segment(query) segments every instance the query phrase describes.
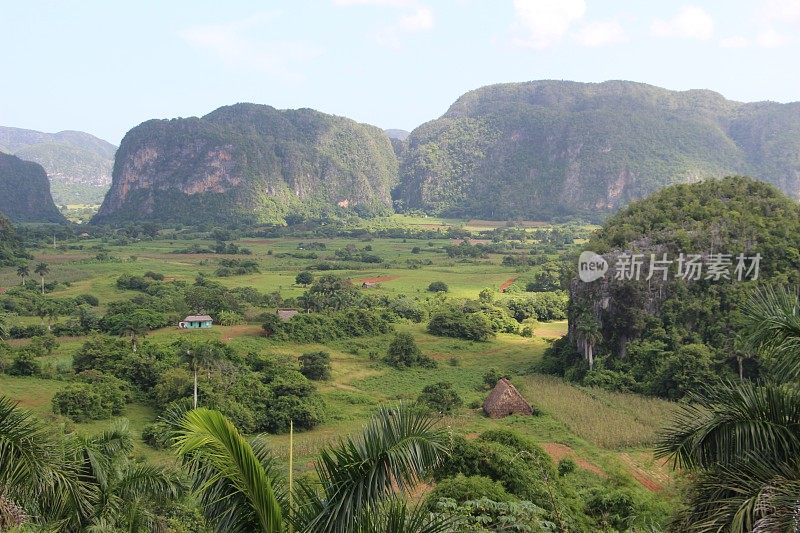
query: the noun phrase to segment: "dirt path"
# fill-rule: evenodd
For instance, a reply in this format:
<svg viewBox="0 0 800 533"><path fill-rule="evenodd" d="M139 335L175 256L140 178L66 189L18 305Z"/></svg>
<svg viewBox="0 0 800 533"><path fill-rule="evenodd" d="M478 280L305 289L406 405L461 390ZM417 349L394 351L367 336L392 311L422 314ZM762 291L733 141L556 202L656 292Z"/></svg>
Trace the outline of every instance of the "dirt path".
<svg viewBox="0 0 800 533"><path fill-rule="evenodd" d="M581 468L604 478L608 477L605 471L596 465L578 456L573 449L565 445L557 443L545 443L541 445L545 451L550 455L554 462L557 462L564 457L568 457L574 460L577 465Z"/></svg>
<svg viewBox="0 0 800 533"><path fill-rule="evenodd" d="M508 279L500 285L500 289L499 289L502 294L504 292L516 281L517 277L513 277Z"/></svg>
<svg viewBox="0 0 800 533"><path fill-rule="evenodd" d="M400 276L395 276L385 275L387 276L382 276L362 278L356 278L351 281L358 283L380 283L390 281L397 279Z"/></svg>
<svg viewBox="0 0 800 533"><path fill-rule="evenodd" d="M657 481L653 479L649 473L636 464L633 458L627 453L621 453L620 458L627 467L630 473L639 483L652 492L658 492L663 490L663 485Z"/></svg>

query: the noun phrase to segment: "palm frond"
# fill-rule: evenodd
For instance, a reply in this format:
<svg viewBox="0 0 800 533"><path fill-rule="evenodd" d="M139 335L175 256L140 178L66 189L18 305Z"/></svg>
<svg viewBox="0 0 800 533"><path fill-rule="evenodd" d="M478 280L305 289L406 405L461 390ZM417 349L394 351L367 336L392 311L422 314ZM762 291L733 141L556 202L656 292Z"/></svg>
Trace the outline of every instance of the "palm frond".
<svg viewBox="0 0 800 533"><path fill-rule="evenodd" d="M656 446L656 456L670 458L677 467L688 468L709 468L717 464L727 464L737 461L749 453L758 452L780 460L800 455L800 392L797 388L769 383L762 384L744 382L727 384L690 395L690 402L682 406L669 427L662 433Z"/></svg>
<svg viewBox="0 0 800 533"><path fill-rule="evenodd" d="M694 480L688 494L687 505L681 511L675 526L677 530L700 533L726 531L734 533L769 533L781 531L796 531L800 514L800 492L796 492L800 484L800 464L796 460L789 463L775 463L755 453L748 455L735 464L723 465L701 471Z"/></svg>
<svg viewBox="0 0 800 533"><path fill-rule="evenodd" d="M197 409L187 413L174 445L177 452L188 461L196 489L200 492L205 515L217 524L217 529L221 531L220 524L224 524L224 531L248 531L281 532L283 528L281 508L272 487L270 476L249 442L242 436L231 422L219 412L206 409Z"/></svg>
<svg viewBox="0 0 800 533"><path fill-rule="evenodd" d="M748 305L743 311L746 324L740 336L741 346L754 353L763 353L769 357L769 364L772 377L778 381L787 382L800 379L800 301L796 295L785 288L774 289L770 287L765 287L755 291L751 296Z"/></svg>
<svg viewBox="0 0 800 533"><path fill-rule="evenodd" d="M349 438L332 447L321 452L317 465L317 472L322 484L323 498L316 500L323 505L314 519L308 524L308 528L316 532L350 531L354 529L365 510L379 505L381 501L394 495L395 490L404 491L413 486L436 466L446 452L448 440L446 433L434 428L435 421L411 405L401 405L393 408L383 407L372 417L359 439ZM311 514L306 511L300 514Z"/></svg>
<svg viewBox="0 0 800 533"><path fill-rule="evenodd" d="M365 509L353 533L442 533L454 531L456 521L452 518L441 515L435 515L431 513L420 504L410 508L406 501L398 498L392 498L375 507Z"/></svg>

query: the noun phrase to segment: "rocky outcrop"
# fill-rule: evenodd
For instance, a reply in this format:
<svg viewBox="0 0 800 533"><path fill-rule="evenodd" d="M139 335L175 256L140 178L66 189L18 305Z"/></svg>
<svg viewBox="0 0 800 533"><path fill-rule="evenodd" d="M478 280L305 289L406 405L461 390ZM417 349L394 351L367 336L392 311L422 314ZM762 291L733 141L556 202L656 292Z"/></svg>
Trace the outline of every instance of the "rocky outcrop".
<svg viewBox="0 0 800 533"><path fill-rule="evenodd" d="M62 223L66 221L54 204L50 191L50 185L44 169L38 164L24 160L12 155L0 153L0 212L14 222L43 222Z"/></svg>
<svg viewBox="0 0 800 533"><path fill-rule="evenodd" d="M219 109L201 118L148 121L128 132L122 142L115 161L112 186L93 222L100 223L139 220L188 223L209 222L283 222L287 216L316 216L335 209L352 209L364 214L391 210L391 191L397 180L397 161L388 138L377 128L309 109L279 110L264 105L238 104Z"/></svg>
<svg viewBox="0 0 800 533"><path fill-rule="evenodd" d="M99 203L110 185L113 162L116 146L87 133L76 131L64 131L56 133L44 133L38 131L0 126L0 151L16 155L22 159L38 163L45 169L50 180L54 199L59 204L90 203Z"/></svg>
<svg viewBox="0 0 800 533"><path fill-rule="evenodd" d="M446 215L499 219L535 219L571 215L598 218L665 186L733 174L745 174L774 184L796 199L800 197L800 104L731 102L713 91L671 91L640 83L612 81L597 84L556 81L537 81L489 86L469 92L458 99L442 117L417 127L409 136L401 163L401 183L395 194L399 207Z"/></svg>

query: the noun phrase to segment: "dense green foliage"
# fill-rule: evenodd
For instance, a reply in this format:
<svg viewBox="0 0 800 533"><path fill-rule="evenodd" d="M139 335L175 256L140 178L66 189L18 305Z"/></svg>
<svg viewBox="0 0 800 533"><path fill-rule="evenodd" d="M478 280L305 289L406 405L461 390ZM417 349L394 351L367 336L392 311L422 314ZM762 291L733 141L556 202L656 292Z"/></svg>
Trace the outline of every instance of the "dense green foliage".
<svg viewBox="0 0 800 533"><path fill-rule="evenodd" d="M459 408L463 405L463 401L451 383L447 382L438 382L424 387L416 401L425 408L435 413L444 414L450 414Z"/></svg>
<svg viewBox="0 0 800 533"><path fill-rule="evenodd" d="M17 264L21 264L30 257L25 251L22 241L9 220L0 213L0 266L8 266ZM30 272L26 270L27 276Z"/></svg>
<svg viewBox="0 0 800 533"><path fill-rule="evenodd" d="M764 357L765 370L761 381L723 382L698 388L677 413L672 423L664 432L657 447L657 456L670 458L675 465L691 472L689 487L684 496L685 503L674 518L674 529L684 531L729 531L739 533L754 531L796 531L798 527L797 495L800 490L800 387L800 303L795 290L777 289L761 289L751 295L745 314L741 339L743 344Z"/></svg>
<svg viewBox="0 0 800 533"><path fill-rule="evenodd" d="M94 221L99 223L136 220L145 217L154 220L197 224L204 221L290 222L342 210L353 209L359 214L368 216L389 211L391 207L390 191L397 181L397 161L389 141L379 129L309 109L281 110L254 104L238 104L218 109L201 118L148 121L127 133L117 153L111 189ZM140 169L135 162L141 153L158 153ZM154 184L140 182L138 178L143 173L153 177Z"/></svg>
<svg viewBox="0 0 800 533"><path fill-rule="evenodd" d="M428 326L428 331L435 335L480 341L484 341L493 335L492 327L488 318L482 312L466 312L462 309L457 307L453 307L447 310L433 314L430 319Z"/></svg>
<svg viewBox="0 0 800 533"><path fill-rule="evenodd" d="M421 349L416 344L412 335L406 333L398 333L393 338L388 348L384 361L391 366L401 369L414 367L435 368L437 363L429 357L422 353Z"/></svg>
<svg viewBox="0 0 800 533"><path fill-rule="evenodd" d="M46 173L40 165L0 152L0 213L15 222L39 222L62 223L66 221L56 207L50 194L50 186Z"/></svg>
<svg viewBox="0 0 800 533"><path fill-rule="evenodd" d="M605 255L612 265L617 253L624 251L677 258L680 253L731 253L730 279L710 280L685 280L672 274L665 281L658 277L645 281L646 265L640 280L616 280L588 283L574 281L571 288L570 314L572 338L555 344L538 368L591 384L619 390L629 390L671 398L678 398L706 383L714 376L757 378L763 369L764 360L735 341L742 326L742 314L747 308L747 294L754 285L797 283L800 277L800 206L769 185L742 178L734 177L694 184L670 187L634 204L608 220L585 247ZM736 256L741 253L750 256L761 254L758 280L746 279L739 281L735 272ZM592 348L594 360L589 371L588 346Z"/></svg>
<svg viewBox="0 0 800 533"><path fill-rule="evenodd" d="M797 117L792 104L762 103L745 104L729 101L710 91L675 92L639 83L612 81L596 84L556 81L535 81L487 86L462 95L441 118L426 123L412 131L400 168L401 183L395 194L399 209L419 209L432 213L499 220L522 218L529 219L576 214L596 217L672 183L735 173L754 175L795 195L798 190L798 154Z"/></svg>

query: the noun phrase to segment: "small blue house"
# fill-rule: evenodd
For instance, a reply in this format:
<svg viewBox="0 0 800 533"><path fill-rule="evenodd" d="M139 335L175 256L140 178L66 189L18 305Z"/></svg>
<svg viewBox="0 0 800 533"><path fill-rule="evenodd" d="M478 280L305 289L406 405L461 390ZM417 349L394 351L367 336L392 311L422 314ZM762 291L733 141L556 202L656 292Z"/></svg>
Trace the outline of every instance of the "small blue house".
<svg viewBox="0 0 800 533"><path fill-rule="evenodd" d="M213 319L207 315L193 315L192 316L188 316L178 324L181 329L190 329L211 328L213 323Z"/></svg>

